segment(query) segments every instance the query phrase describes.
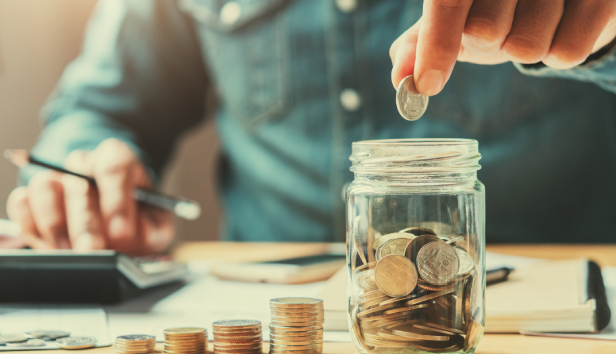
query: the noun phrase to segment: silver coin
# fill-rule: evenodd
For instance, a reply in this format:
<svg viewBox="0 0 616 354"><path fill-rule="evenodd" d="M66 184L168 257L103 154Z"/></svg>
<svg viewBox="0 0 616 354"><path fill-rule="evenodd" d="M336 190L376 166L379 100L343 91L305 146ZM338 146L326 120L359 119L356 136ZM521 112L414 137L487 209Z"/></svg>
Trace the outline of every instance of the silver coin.
<svg viewBox="0 0 616 354"><path fill-rule="evenodd" d="M433 285L442 286L449 284L458 274L460 264L458 256L454 248L441 241L437 242L431 242L422 247L416 257L418 271L423 280Z"/></svg>
<svg viewBox="0 0 616 354"><path fill-rule="evenodd" d="M14 343L18 343L27 341L29 339L28 338L25 334L21 333L9 333L1 335L0 336L0 344Z"/></svg>
<svg viewBox="0 0 616 354"><path fill-rule="evenodd" d="M6 343L7 348L8 347L42 347L46 346L45 340L41 339L31 339L27 341L19 343Z"/></svg>
<svg viewBox="0 0 616 354"><path fill-rule="evenodd" d="M460 266L458 271L458 275L460 276L464 276L470 273L474 268L474 261L472 257L465 251L461 249L456 248L455 250L458 256L460 262Z"/></svg>
<svg viewBox="0 0 616 354"><path fill-rule="evenodd" d="M38 331L26 332L25 335L29 337L34 339L53 340L70 336L70 332L51 330L42 330Z"/></svg>
<svg viewBox="0 0 616 354"><path fill-rule="evenodd" d="M155 337L150 335L138 334L134 334L132 335L125 335L119 336L115 339L117 340L132 341L138 341L151 340L155 339Z"/></svg>
<svg viewBox="0 0 616 354"><path fill-rule="evenodd" d="M396 95L396 104L399 112L403 118L410 121L414 121L422 117L427 108L429 97L418 92L415 86L414 80L412 75L409 75L401 81L398 87Z"/></svg>
<svg viewBox="0 0 616 354"><path fill-rule="evenodd" d="M56 340L56 343L63 349L83 349L87 348L94 347L96 343L96 339L92 337L67 337L61 338Z"/></svg>

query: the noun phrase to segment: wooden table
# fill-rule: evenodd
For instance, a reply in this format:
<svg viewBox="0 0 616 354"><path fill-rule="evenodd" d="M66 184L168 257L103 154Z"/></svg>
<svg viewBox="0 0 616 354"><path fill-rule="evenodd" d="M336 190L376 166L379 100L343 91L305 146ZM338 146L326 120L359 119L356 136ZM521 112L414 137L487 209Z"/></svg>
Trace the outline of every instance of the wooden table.
<svg viewBox="0 0 616 354"><path fill-rule="evenodd" d="M319 252L326 248L325 244L255 243L192 242L181 245L175 252L177 258L181 260L210 259L225 261L233 260L254 261L277 259L314 254ZM534 337L511 334L485 334L475 354L516 354L520 353L565 354L571 353L582 354L616 354L616 341L607 341ZM616 266L616 245L496 245L487 247L488 250L505 254L551 259L560 259L586 257L596 260L601 266ZM358 353L352 343L343 343L325 342L324 347L324 354L345 354ZM111 347L89 350L88 354L114 354ZM268 344L264 343L264 353L268 353ZM39 351L32 354L49 354L45 351ZM156 348L162 352L162 344L158 344ZM212 346L210 342L210 351Z"/></svg>

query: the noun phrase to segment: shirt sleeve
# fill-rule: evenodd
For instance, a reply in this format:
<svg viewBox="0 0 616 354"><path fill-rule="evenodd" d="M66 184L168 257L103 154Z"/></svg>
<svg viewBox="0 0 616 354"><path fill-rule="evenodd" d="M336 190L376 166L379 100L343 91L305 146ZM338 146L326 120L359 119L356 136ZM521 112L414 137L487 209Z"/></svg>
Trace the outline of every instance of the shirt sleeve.
<svg viewBox="0 0 616 354"><path fill-rule="evenodd" d="M542 63L530 64L526 64L514 63L515 67L524 74L540 77L554 77L571 79L594 83L606 90L616 94L616 40L607 46L593 54L582 64L573 68L564 70L555 69L548 67Z"/></svg>
<svg viewBox="0 0 616 354"><path fill-rule="evenodd" d="M32 152L34 156L61 165L68 154L75 149L93 150L102 140L113 137L121 139L132 146L156 179L166 162L179 135L202 120L205 108L204 103L208 81L194 25L190 19L178 9L175 0L102 0L97 4L87 29L81 54L65 70L54 92L42 110L43 130ZM22 182L26 182L38 169L30 168L22 170Z"/></svg>

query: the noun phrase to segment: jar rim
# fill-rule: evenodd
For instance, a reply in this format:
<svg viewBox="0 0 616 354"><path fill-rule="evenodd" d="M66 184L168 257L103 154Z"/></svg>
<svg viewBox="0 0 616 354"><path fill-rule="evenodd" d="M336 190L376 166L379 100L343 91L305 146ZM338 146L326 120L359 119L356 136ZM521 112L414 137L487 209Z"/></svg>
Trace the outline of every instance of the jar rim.
<svg viewBox="0 0 616 354"><path fill-rule="evenodd" d="M481 168L478 162L481 156L478 150L478 141L473 139L423 138L421 139L392 139L359 141L352 144L352 154L350 158L352 165L350 170L357 174L377 175L402 174L449 174L474 173Z"/></svg>
<svg viewBox="0 0 616 354"><path fill-rule="evenodd" d="M453 138L405 138L403 139L397 139L367 140L355 142L351 143L354 145L396 145L419 146L430 146L453 145L471 145L478 144L477 140L473 139Z"/></svg>

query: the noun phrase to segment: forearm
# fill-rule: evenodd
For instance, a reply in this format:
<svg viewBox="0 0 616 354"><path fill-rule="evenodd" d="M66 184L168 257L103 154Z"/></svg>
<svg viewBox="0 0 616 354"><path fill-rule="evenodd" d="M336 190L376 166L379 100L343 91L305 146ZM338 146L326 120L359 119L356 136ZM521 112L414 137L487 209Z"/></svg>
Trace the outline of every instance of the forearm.
<svg viewBox="0 0 616 354"><path fill-rule="evenodd" d="M540 77L553 77L577 80L581 81L594 83L606 90L611 92L616 93L616 40L611 43L591 56L582 64L571 69L561 70L548 67L541 63L524 65L526 64L515 63L516 68L523 74Z"/></svg>

